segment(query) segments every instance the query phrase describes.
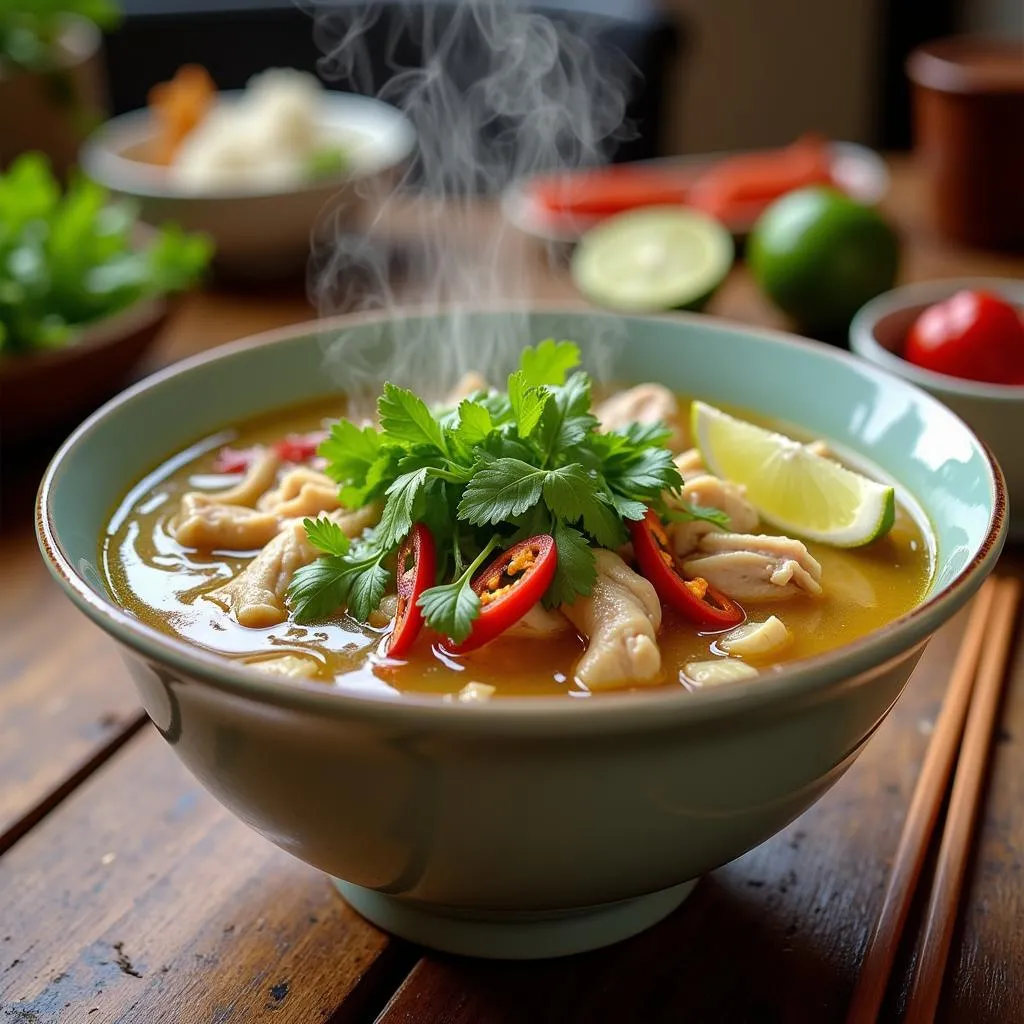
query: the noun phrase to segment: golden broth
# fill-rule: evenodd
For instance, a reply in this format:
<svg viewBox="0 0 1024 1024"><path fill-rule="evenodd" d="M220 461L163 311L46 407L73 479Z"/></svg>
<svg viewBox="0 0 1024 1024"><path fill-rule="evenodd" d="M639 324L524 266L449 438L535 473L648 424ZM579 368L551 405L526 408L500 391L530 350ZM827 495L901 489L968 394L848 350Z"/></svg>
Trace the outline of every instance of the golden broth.
<svg viewBox="0 0 1024 1024"><path fill-rule="evenodd" d="M218 490L237 482L237 477L217 476L214 470L215 455L225 443L240 447L271 442L288 433L313 431L344 412L336 401L269 415L210 437L163 463L124 498L101 541L101 561L109 588L118 604L152 627L213 653L247 662L290 653L312 656L320 664L319 679L349 692L417 691L441 694L456 693L469 682L491 684L503 695L567 694L586 698L590 693L573 678L574 666L583 651L583 641L571 633L553 640L499 640L470 656L451 660L421 642L415 655L399 666L374 657L385 631L362 626L342 614L323 624L302 626L289 622L265 629L245 628L203 595L236 575L256 553L199 553L178 544L167 529L183 494L191 490ZM923 597L933 570L933 543L901 500L894 527L884 539L851 552L808 542L807 547L822 566L823 595L747 605L748 617L760 620L774 613L788 626L794 640L771 664L803 658L834 649L884 625L913 608ZM662 653L664 683L679 685L684 664L715 657L714 636L697 634L691 625L666 607L659 642ZM795 434L784 424L776 428Z"/></svg>

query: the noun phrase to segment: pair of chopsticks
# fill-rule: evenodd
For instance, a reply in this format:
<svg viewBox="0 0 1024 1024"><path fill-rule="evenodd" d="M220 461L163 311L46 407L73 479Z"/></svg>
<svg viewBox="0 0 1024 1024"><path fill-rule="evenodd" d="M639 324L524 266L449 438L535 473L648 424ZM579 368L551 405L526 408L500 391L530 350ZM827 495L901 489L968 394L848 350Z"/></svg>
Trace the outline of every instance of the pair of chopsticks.
<svg viewBox="0 0 1024 1024"><path fill-rule="evenodd" d="M872 934L847 1018L847 1024L874 1024L878 1017L913 898L954 767L955 773L920 945L903 1024L931 1024L936 1015L962 887L1012 644L1022 586L1016 579L988 579L977 595L906 819L880 916Z"/></svg>

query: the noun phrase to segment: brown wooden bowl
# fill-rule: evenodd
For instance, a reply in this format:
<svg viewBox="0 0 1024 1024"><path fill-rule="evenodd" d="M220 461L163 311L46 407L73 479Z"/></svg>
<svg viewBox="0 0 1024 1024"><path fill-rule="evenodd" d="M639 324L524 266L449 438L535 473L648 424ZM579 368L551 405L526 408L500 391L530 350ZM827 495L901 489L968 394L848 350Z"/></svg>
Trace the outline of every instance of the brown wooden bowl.
<svg viewBox="0 0 1024 1024"><path fill-rule="evenodd" d="M0 440L5 445L23 442L36 435L82 418L126 384L131 372L156 339L171 313L175 302L175 297L156 297L141 301L122 311L87 327L77 341L64 347L35 353L0 357Z"/></svg>

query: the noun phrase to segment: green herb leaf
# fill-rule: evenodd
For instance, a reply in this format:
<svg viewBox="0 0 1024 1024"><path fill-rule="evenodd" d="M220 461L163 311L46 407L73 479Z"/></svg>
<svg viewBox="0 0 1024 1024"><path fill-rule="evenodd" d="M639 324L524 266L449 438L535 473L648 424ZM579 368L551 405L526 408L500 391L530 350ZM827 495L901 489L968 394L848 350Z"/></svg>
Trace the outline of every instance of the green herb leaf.
<svg viewBox="0 0 1024 1024"><path fill-rule="evenodd" d="M550 609L565 604L571 604L578 596L587 596L592 592L597 572L594 551L580 531L561 522L556 522L552 532L557 550L557 566L554 579L543 599L544 606Z"/></svg>
<svg viewBox="0 0 1024 1024"><path fill-rule="evenodd" d="M366 622L374 610L379 606L392 574L377 561L373 563L354 575L348 597L348 613L361 622Z"/></svg>
<svg viewBox="0 0 1024 1024"><path fill-rule="evenodd" d="M346 555L350 547L350 540L337 523L324 516L316 519L306 518L303 523L309 540L312 545L327 554L339 557Z"/></svg>
<svg viewBox="0 0 1024 1024"><path fill-rule="evenodd" d="M460 643L466 639L472 630L472 623L480 615L481 603L471 585L473 576L498 544L498 539L493 536L473 561L453 583L431 588L423 592L418 601L427 624L431 629Z"/></svg>
<svg viewBox="0 0 1024 1024"><path fill-rule="evenodd" d="M460 403L458 410L458 421L452 432L452 436L468 449L482 442L490 433L493 428L491 417L486 407L478 402L471 401L467 399Z"/></svg>
<svg viewBox="0 0 1024 1024"><path fill-rule="evenodd" d="M550 389L551 399L545 406L535 440L541 450L544 464L548 465L557 453L580 444L597 427L597 420L589 411L591 398L589 378L585 374L576 373L569 377L564 386Z"/></svg>
<svg viewBox="0 0 1024 1024"><path fill-rule="evenodd" d="M580 355L578 346L572 342L546 339L534 347L525 349L521 355L520 368L526 384L532 386L541 386L546 385L559 386L564 385L568 371L579 365Z"/></svg>
<svg viewBox="0 0 1024 1024"><path fill-rule="evenodd" d="M663 448L645 448L637 450L627 461L610 463L606 469L606 477L610 486L626 496L637 498L658 496L663 491L676 489L682 485L682 478L676 465L671 451Z"/></svg>
<svg viewBox="0 0 1024 1024"><path fill-rule="evenodd" d="M645 519L647 511L647 506L641 502L624 497L613 491L610 493L612 505L623 519L638 521Z"/></svg>
<svg viewBox="0 0 1024 1024"><path fill-rule="evenodd" d="M340 420L332 424L329 435L318 446L318 454L327 460L326 474L339 483L365 479L370 467L379 457L381 446L381 437L377 430L369 426L361 429L349 420Z"/></svg>
<svg viewBox="0 0 1024 1024"><path fill-rule="evenodd" d="M631 423L608 432L606 436L618 438L622 438L632 446L645 447L664 447L673 435L673 431L662 422L658 421L653 423Z"/></svg>
<svg viewBox="0 0 1024 1024"><path fill-rule="evenodd" d="M378 401L378 411L381 427L390 441L402 441L413 444L428 444L447 454L447 450L440 425L424 401L411 391L388 382L384 386L384 393Z"/></svg>
<svg viewBox="0 0 1024 1024"><path fill-rule="evenodd" d="M727 513L717 508L687 504L676 499L677 503L667 509L663 518L672 521L684 522L695 521L703 521L726 530L730 528L730 519Z"/></svg>
<svg viewBox="0 0 1024 1024"><path fill-rule="evenodd" d="M517 371L508 378L508 392L513 415L520 437L525 439L529 437L538 425L551 395L544 389L528 386L523 371Z"/></svg>
<svg viewBox="0 0 1024 1024"><path fill-rule="evenodd" d="M351 569L341 558L334 556L324 556L296 570L286 594L293 611L294 620L301 625L326 619L346 602L353 577Z"/></svg>
<svg viewBox="0 0 1024 1024"><path fill-rule="evenodd" d="M410 530L414 521L418 498L427 479L428 468L421 468L400 476L386 489L387 498L377 530L380 545L384 548L389 549L401 543Z"/></svg>
<svg viewBox="0 0 1024 1024"><path fill-rule="evenodd" d="M459 518L474 525L498 524L519 516L539 501L546 474L528 463L514 458L499 458L479 468L466 487L458 508Z"/></svg>

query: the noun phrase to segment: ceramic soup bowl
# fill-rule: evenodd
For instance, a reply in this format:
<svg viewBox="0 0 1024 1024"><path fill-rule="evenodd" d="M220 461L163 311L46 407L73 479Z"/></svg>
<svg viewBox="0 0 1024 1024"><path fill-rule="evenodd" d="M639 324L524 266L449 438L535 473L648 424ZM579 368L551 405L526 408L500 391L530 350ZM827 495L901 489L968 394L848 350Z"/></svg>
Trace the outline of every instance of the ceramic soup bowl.
<svg viewBox="0 0 1024 1024"><path fill-rule="evenodd" d="M459 325L482 343L514 323L524 345L550 336L577 339L588 359L598 338L620 337L607 368L611 379L624 383L654 380L709 401L747 408L828 437L842 451L868 458L912 495L930 524L936 547L936 574L921 605L887 626L826 655L781 666L755 679L696 693L670 686L582 700L512 696L470 706L423 696L348 695L317 683L281 681L155 632L112 602L98 571L96 551L112 511L131 486L171 454L228 423L326 394L344 382L345 359L325 373L326 342L342 337L369 359L398 347L444 345L449 321L435 316L369 317L301 326L224 347L153 376L109 403L82 425L58 452L41 485L37 526L44 558L70 599L117 641L148 714L176 754L214 796L270 841L331 876L354 908L387 930L434 948L491 957L547 957L600 946L639 932L677 907L700 876L770 838L825 793L848 768L898 698L930 635L969 600L994 565L1004 540L1004 489L999 469L965 423L925 392L850 355L789 337L696 315L621 318L589 312L541 309L525 314L492 311L460 315Z"/></svg>

